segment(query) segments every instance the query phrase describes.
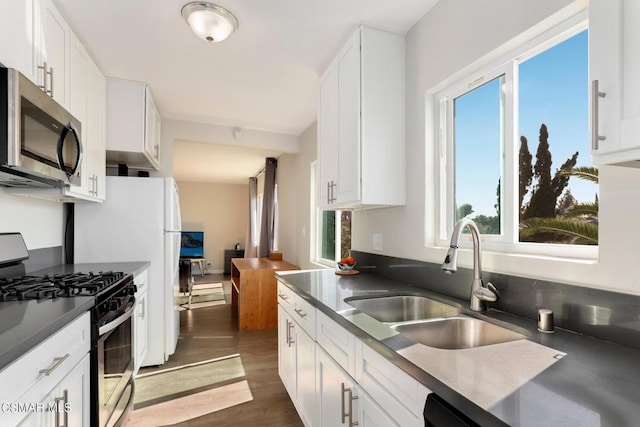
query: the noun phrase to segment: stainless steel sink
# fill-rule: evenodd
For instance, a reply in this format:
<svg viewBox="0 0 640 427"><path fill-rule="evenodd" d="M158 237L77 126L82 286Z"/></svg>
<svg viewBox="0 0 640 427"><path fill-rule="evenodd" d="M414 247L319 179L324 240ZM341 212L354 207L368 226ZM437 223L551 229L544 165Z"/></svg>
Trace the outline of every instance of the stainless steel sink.
<svg viewBox="0 0 640 427"><path fill-rule="evenodd" d="M447 318L392 326L398 332L406 336L415 342L423 344L427 346L444 349L462 349L489 345L519 340L528 338L526 330L520 332L472 317L463 316Z"/></svg>
<svg viewBox="0 0 640 427"><path fill-rule="evenodd" d="M452 317L460 314L461 310L457 307L429 298L421 296L405 295L399 295L395 296L390 296L367 298L346 298L345 302L362 312L381 322L401 322L415 320Z"/></svg>

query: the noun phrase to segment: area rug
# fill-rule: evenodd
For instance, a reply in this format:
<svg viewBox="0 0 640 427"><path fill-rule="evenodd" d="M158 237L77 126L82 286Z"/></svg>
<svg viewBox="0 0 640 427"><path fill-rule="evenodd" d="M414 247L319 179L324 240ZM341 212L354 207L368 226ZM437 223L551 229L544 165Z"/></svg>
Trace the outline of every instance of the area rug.
<svg viewBox="0 0 640 427"><path fill-rule="evenodd" d="M191 304L189 306L189 295L181 294L177 297L177 301L181 310L186 310L225 304L224 291L221 283L203 283L193 285Z"/></svg>
<svg viewBox="0 0 640 427"><path fill-rule="evenodd" d="M143 427L172 425L183 422L246 402L254 400L246 379L238 382L201 392L149 406L133 411L128 426L139 426Z"/></svg>
<svg viewBox="0 0 640 427"><path fill-rule="evenodd" d="M203 387L213 387L217 384L244 377L245 373L239 354L235 354L227 356L203 361L136 376L134 402L135 408L139 408L165 400L174 400L192 391L202 391Z"/></svg>

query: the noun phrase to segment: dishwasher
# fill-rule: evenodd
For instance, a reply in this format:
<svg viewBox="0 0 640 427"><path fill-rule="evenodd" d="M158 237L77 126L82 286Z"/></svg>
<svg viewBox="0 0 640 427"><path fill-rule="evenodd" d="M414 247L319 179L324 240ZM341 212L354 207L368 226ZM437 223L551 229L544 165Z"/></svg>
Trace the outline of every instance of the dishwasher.
<svg viewBox="0 0 640 427"><path fill-rule="evenodd" d="M479 425L471 420L451 405L435 394L431 392L427 397L424 413L425 423L425 427L479 427Z"/></svg>

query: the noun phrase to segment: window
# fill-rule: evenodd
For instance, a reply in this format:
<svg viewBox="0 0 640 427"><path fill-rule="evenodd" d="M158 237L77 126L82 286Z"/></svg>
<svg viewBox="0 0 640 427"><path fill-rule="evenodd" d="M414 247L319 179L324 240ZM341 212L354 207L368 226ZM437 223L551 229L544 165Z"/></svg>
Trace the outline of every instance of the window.
<svg viewBox="0 0 640 427"><path fill-rule="evenodd" d="M598 202L597 169L591 167L588 140L588 88L587 31L584 24L561 35L550 36L536 46L512 57L502 65L480 76L476 75L438 94L440 126L439 198L441 209L437 219L437 241L445 246L457 220L466 217L473 218L482 234L485 246L497 250L591 257L597 255Z"/></svg>
<svg viewBox="0 0 640 427"><path fill-rule="evenodd" d="M318 257L320 262L333 266L333 263L341 258L345 258L350 256L351 244L351 211L320 211L320 223L318 224L319 238Z"/></svg>
<svg viewBox="0 0 640 427"><path fill-rule="evenodd" d="M315 179L316 175L315 170L316 165L314 161L311 165L311 223L315 228L314 236L315 240L311 239L312 248L311 246L312 261L318 262L328 266L335 267L335 262L341 258L350 256L351 246L351 227L352 211L332 211L318 209L316 205L316 184Z"/></svg>

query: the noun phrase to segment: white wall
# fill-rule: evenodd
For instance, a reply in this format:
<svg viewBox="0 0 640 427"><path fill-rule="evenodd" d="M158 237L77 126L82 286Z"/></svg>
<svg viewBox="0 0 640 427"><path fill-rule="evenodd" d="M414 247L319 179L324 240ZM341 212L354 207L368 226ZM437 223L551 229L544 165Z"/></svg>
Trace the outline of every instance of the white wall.
<svg viewBox="0 0 640 427"><path fill-rule="evenodd" d="M0 187L0 233L11 232L21 232L28 250L51 247L62 246L63 242L63 204L7 194L5 190Z"/></svg>
<svg viewBox="0 0 640 427"><path fill-rule="evenodd" d="M210 272L222 273L223 269L224 249L233 249L236 243L240 243L241 248L244 248L248 215L248 204L249 196L248 185L178 182L182 219L182 228L186 231L204 231L205 246L204 250L207 261L211 263Z"/></svg>
<svg viewBox="0 0 640 427"><path fill-rule="evenodd" d="M584 6L585 2L573 3L567 0L503 0L481 1L441 0L407 35L407 204L403 207L355 212L352 249L373 253L372 233L383 233L383 254L387 255L441 263L445 253L445 248L425 247L425 242L431 240L435 211L433 163L433 112L428 98L445 80L483 65L517 44L523 39L540 32L539 22L559 11L565 15ZM485 270L536 278L548 279L594 287L612 289L630 293L640 293L640 234L629 224L640 215L640 170L603 166L600 170L600 260L594 263L577 262L484 252L483 265ZM460 261L461 265L471 267L472 261L468 251L462 251Z"/></svg>
<svg viewBox="0 0 640 427"><path fill-rule="evenodd" d="M278 186L279 220L279 249L283 254L284 259L304 269L318 268L310 262L310 232L311 228L310 219L310 166L317 156L317 127L315 122L300 136L300 152L296 155L282 155L278 160L278 170L277 174Z"/></svg>

